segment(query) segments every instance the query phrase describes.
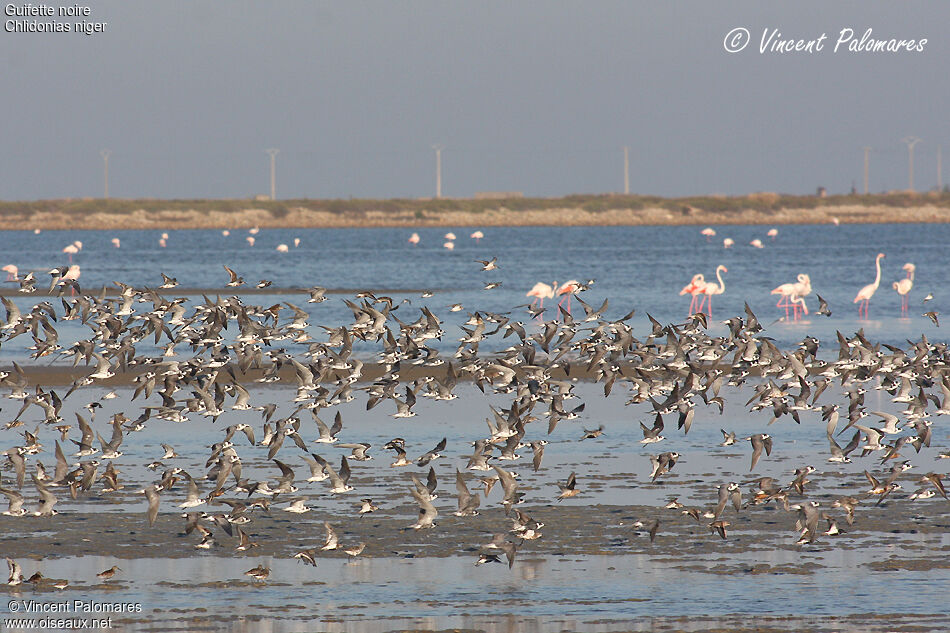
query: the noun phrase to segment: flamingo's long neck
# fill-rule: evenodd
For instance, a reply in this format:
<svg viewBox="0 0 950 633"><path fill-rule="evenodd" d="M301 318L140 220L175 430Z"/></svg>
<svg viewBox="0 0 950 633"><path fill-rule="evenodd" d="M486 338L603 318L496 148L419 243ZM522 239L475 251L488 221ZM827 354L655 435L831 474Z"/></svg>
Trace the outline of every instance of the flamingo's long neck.
<svg viewBox="0 0 950 633"><path fill-rule="evenodd" d="M876 277L873 285L876 290L879 286L881 274L880 260L881 258L879 255L876 259Z"/></svg>
<svg viewBox="0 0 950 633"><path fill-rule="evenodd" d="M724 292L724 282L721 276L721 271L723 270L719 267L717 267L716 274L719 285L720 293Z"/></svg>

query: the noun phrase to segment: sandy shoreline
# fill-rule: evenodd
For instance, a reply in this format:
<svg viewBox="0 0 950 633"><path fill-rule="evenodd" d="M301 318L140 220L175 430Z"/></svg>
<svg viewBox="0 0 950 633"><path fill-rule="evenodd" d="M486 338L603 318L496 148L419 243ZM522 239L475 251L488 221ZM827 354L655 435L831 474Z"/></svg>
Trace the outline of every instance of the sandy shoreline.
<svg viewBox="0 0 950 633"><path fill-rule="evenodd" d="M597 205L571 206L569 201L539 199L539 205L526 201L515 210L506 206L507 200L489 206L480 201L447 201L443 207L436 201L383 201L378 209L369 204L348 208L343 200L338 211L330 201L272 202L202 201L193 208L179 204L165 209L159 201L104 201L101 209L92 201L77 209L72 201L50 201L46 203L0 203L0 230L95 230L309 228L555 226L722 225L861 223L950 223L950 208L939 198L920 196L894 204L839 203L811 200L813 206L795 205L796 199L787 207L773 200L750 197L717 205L699 206L684 200L668 200L662 205L635 205L621 198L608 197Z"/></svg>

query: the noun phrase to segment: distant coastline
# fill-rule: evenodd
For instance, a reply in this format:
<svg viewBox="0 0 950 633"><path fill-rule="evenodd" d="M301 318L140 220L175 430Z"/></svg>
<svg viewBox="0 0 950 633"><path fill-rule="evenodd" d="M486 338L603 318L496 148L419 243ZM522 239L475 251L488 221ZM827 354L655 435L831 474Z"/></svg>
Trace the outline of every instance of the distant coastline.
<svg viewBox="0 0 950 633"><path fill-rule="evenodd" d="M616 194L567 196L556 198L507 197L492 198L289 200L231 199L211 200L111 199L65 199L0 203L0 230L69 229L105 230L178 229L307 228L516 226L727 225L788 224L918 222L925 223L950 222L950 193L899 193L835 196L792 196L761 192L744 196L714 196L675 198Z"/></svg>

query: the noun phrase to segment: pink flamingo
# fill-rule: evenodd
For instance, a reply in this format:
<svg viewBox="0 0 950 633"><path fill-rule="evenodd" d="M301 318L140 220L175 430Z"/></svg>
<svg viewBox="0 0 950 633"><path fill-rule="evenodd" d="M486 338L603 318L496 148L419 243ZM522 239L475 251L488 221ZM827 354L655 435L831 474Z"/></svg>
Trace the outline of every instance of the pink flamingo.
<svg viewBox="0 0 950 633"><path fill-rule="evenodd" d="M418 233L412 233L408 240L410 244L415 245L419 243L421 239Z"/></svg>
<svg viewBox="0 0 950 633"><path fill-rule="evenodd" d="M475 230L470 236L471 238L476 240L478 243L480 239L484 237L484 233L480 230Z"/></svg>
<svg viewBox="0 0 950 633"><path fill-rule="evenodd" d="M716 277L718 282L709 282L704 285L700 292L708 298L707 308L708 310L708 314L711 318L711 306L712 296L724 293L724 282L720 274L728 271L725 265L719 265L716 269ZM702 311L702 307L700 307L700 311Z"/></svg>
<svg viewBox="0 0 950 633"><path fill-rule="evenodd" d="M549 298L553 299L555 296L555 290L558 286L558 282L554 281L552 286L542 282L536 283L526 294L526 296L536 297L530 304L533 307L536 302L540 301L539 307L543 309L543 302L545 298Z"/></svg>
<svg viewBox="0 0 950 633"><path fill-rule="evenodd" d="M9 264L4 266L1 270L8 273L6 281L19 281L18 272L18 266L11 264Z"/></svg>
<svg viewBox="0 0 950 633"><path fill-rule="evenodd" d="M775 238L778 234L778 229L776 228L772 228L767 232L767 236L774 240Z"/></svg>
<svg viewBox="0 0 950 633"><path fill-rule="evenodd" d="M80 249L74 244L70 244L62 249L62 252L68 254L68 260L71 265L72 263L72 255L78 253Z"/></svg>
<svg viewBox="0 0 950 633"><path fill-rule="evenodd" d="M894 282L892 286L901 297L901 315L906 317L908 310L908 304L909 300L908 295L913 286L915 271L915 265L911 263L907 263L902 267L907 273L907 277L897 282Z"/></svg>
<svg viewBox="0 0 950 633"><path fill-rule="evenodd" d="M859 318L861 317L863 305L864 318L868 319L868 310L870 298L874 295L879 286L881 274L880 260L886 256L881 252L875 258L876 274L875 281L861 288L852 303L859 303Z"/></svg>
<svg viewBox="0 0 950 633"><path fill-rule="evenodd" d="M788 283L780 285L771 291L771 294L779 294L781 296L776 306L785 308L785 318L788 319L788 309L790 306L793 310L793 317L796 321L800 319L799 310L800 306L806 316L808 313L807 306L804 301L804 297L811 293L811 286L810 277L806 274L798 274L796 283Z"/></svg>
<svg viewBox="0 0 950 633"><path fill-rule="evenodd" d="M799 309L801 309L807 316L808 312L804 297L792 293L788 300L793 309L793 320L798 321L800 318Z"/></svg>
<svg viewBox="0 0 950 633"><path fill-rule="evenodd" d="M707 241L710 241L710 238L716 235L716 231L710 227L706 227L701 231L701 235L705 236Z"/></svg>
<svg viewBox="0 0 950 633"><path fill-rule="evenodd" d="M567 306L566 310L569 315L571 314L571 297L580 291L580 282L572 279L566 282L556 290L556 295L564 295L558 304L559 308L566 298L567 302Z"/></svg>
<svg viewBox="0 0 950 633"><path fill-rule="evenodd" d="M702 303L697 311L697 300L706 284L703 274L700 273L693 276L691 280L680 292L680 296L687 294L691 294L691 303L689 309L689 316L702 309ZM705 296L701 301L705 302Z"/></svg>
<svg viewBox="0 0 950 633"><path fill-rule="evenodd" d="M810 278L808 274L802 274L798 279L798 283L794 284L794 291L789 300L793 308L794 320L800 320L799 305L804 315L808 315L808 309L804 298L811 293L812 289Z"/></svg>

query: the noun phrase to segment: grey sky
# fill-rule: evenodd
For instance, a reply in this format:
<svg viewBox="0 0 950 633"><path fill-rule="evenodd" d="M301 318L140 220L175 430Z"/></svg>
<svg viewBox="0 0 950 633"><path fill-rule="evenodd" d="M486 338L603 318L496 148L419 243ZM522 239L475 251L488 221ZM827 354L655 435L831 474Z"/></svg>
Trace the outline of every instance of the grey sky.
<svg viewBox="0 0 950 633"><path fill-rule="evenodd" d="M102 195L102 148L111 148L110 187L113 197L240 197L269 192L268 147L278 147L278 197L416 197L434 193L434 143L443 143L443 194L465 196L484 190L516 190L542 196L623 190L622 145L630 145L631 191L669 196L760 191L812 193L819 184L836 193L862 186L862 146L871 146L871 191L907 187L907 151L900 139L916 134L916 185L919 190L936 186L936 151L941 142L949 164L950 3L939 1L639 2L423 2L126 2L91 2L92 20L109 22L104 34L1 33L3 148L0 158L0 200ZM853 27L857 39L870 26L875 38L929 39L922 53L832 53L839 29ZM812 39L827 32L826 50L812 54L758 54L762 30L774 27L788 37ZM723 49L724 36L734 27L748 27L753 39L746 50L732 55Z"/></svg>

